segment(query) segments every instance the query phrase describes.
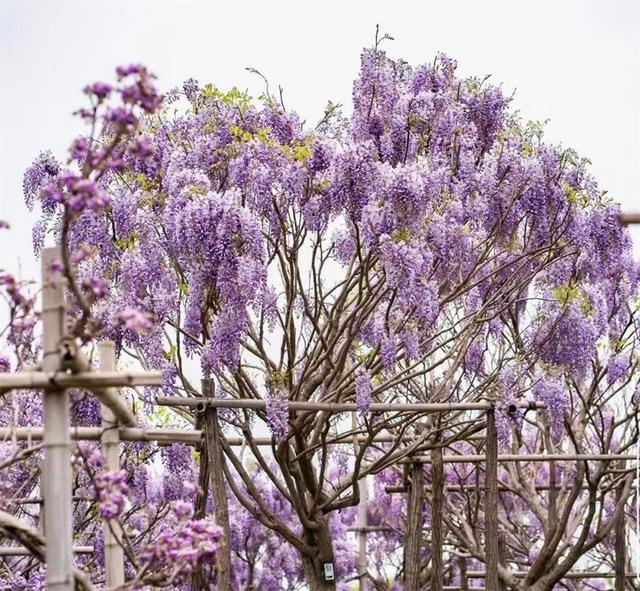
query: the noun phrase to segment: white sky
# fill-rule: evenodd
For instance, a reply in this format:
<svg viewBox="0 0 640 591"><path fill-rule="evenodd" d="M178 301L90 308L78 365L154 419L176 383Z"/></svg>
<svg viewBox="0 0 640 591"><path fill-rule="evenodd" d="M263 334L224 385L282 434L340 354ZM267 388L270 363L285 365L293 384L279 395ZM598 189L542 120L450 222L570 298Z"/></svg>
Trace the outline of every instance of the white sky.
<svg viewBox="0 0 640 591"><path fill-rule="evenodd" d="M166 91L190 76L226 89L234 85L258 95L264 90L261 80L244 69L252 65L268 77L273 87L284 86L286 104L312 123L320 117L328 98L350 108L352 82L358 71L360 49L372 43L376 23L397 39L385 45L390 55L416 64L430 61L439 50L458 60L461 75L492 75L493 82L502 82L507 93L516 89L515 105L527 119L551 119L546 138L573 147L593 161L593 172L601 184L626 209L640 209L639 114L639 3L630 1L572 2L322 2L273 3L110 2L0 2L0 218L12 222L12 231L0 234L0 268L17 270L19 260L24 277L37 277L39 272L31 251L32 216L25 211L21 191L22 173L41 149L49 148L61 159L79 127L70 112L83 104L82 86L94 80L112 81L115 65L141 61L157 74L161 88ZM634 232L638 251L640 232Z"/></svg>

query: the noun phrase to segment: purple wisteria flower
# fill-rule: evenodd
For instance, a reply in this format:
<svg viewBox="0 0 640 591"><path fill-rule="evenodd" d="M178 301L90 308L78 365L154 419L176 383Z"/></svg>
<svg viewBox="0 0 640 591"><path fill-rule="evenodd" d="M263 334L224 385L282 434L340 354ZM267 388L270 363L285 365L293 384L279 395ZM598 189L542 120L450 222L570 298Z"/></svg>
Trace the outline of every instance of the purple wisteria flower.
<svg viewBox="0 0 640 591"><path fill-rule="evenodd" d="M289 408L288 399L284 396L276 394L266 398L266 403L267 421L275 441L281 443L287 440L289 432Z"/></svg>
<svg viewBox="0 0 640 591"><path fill-rule="evenodd" d="M535 399L546 404L545 412L551 428L551 433L554 440L559 441L564 431L564 423L565 417L570 408L570 401L569 392L565 382L562 376L539 376L533 387L533 394Z"/></svg>
<svg viewBox="0 0 640 591"><path fill-rule="evenodd" d="M356 402L358 413L363 419L370 414L371 406L371 395L372 391L371 380L371 373L367 369L359 372L355 379Z"/></svg>
<svg viewBox="0 0 640 591"><path fill-rule="evenodd" d="M610 356L607 365L607 383L610 385L625 379L630 368L630 359L628 355L624 354L616 354Z"/></svg>

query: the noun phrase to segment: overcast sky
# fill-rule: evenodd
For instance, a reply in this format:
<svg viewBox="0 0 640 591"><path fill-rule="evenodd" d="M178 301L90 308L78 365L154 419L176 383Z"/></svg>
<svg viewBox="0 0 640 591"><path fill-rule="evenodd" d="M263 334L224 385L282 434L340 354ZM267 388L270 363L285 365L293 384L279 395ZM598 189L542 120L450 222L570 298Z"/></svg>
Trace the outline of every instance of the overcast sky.
<svg viewBox="0 0 640 591"><path fill-rule="evenodd" d="M21 192L22 172L41 149L50 149L60 158L80 128L70 113L83 103L82 86L93 80L111 81L115 65L141 61L157 74L160 86L166 91L190 76L226 89L235 85L259 95L263 88L261 80L244 69L249 66L259 69L272 83L284 87L285 103L311 123L319 118L328 99L350 108L352 82L357 73L361 48L372 43L376 24L396 39L385 46L390 54L415 64L431 61L440 50L457 59L461 75L491 75L509 94L516 89L515 106L528 119L550 119L547 139L571 146L593 161L593 172L601 185L627 209L640 209L639 112L639 3L608 0L601 2L340 2L252 3L130 2L0 2L0 218L12 222L11 232L0 235L0 267L16 270L19 259L24 277L38 277L38 269L31 252L31 216L25 211Z"/></svg>

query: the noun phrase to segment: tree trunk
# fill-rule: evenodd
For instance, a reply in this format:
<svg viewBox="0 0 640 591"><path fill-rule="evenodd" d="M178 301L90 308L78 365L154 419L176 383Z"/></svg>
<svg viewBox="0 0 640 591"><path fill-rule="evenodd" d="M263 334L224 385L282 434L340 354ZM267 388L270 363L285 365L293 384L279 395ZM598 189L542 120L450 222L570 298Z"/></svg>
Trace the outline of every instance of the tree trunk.
<svg viewBox="0 0 640 591"><path fill-rule="evenodd" d="M332 538L326 520L322 515L315 520L320 523L318 529L309 529L305 528L304 537L307 543L311 546L317 548L317 554L312 558L304 554L301 555L305 575L310 591L336 591L336 578Z"/></svg>
<svg viewBox="0 0 640 591"><path fill-rule="evenodd" d="M415 462L411 467L411 478L407 511L407 519L405 530L404 568L405 578L405 591L418 591L420 587L421 559L422 523L422 513L424 494L423 465Z"/></svg>

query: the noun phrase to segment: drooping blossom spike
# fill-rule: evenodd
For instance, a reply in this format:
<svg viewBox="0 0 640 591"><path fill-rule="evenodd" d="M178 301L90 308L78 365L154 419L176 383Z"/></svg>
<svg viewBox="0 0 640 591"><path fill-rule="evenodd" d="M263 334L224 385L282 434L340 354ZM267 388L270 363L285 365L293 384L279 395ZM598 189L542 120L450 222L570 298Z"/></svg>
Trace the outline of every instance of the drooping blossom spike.
<svg viewBox="0 0 640 591"><path fill-rule="evenodd" d="M288 399L282 396L276 394L267 398L266 403L267 420L273 436L276 441L280 443L286 441L289 433L289 410Z"/></svg>
<svg viewBox="0 0 640 591"><path fill-rule="evenodd" d="M118 318L124 327L134 332L141 333L149 331L153 328L153 322L152 315L146 312L131 308L127 308L118 314Z"/></svg>
<svg viewBox="0 0 640 591"><path fill-rule="evenodd" d="M630 368L630 359L628 355L624 354L616 354L610 356L607 365L607 382L609 385L614 384L624 379L627 375L628 371Z"/></svg>
<svg viewBox="0 0 640 591"><path fill-rule="evenodd" d="M371 395L372 391L371 380L371 373L367 369L359 372L355 379L356 401L358 413L363 419L369 415L371 408Z"/></svg>

